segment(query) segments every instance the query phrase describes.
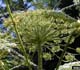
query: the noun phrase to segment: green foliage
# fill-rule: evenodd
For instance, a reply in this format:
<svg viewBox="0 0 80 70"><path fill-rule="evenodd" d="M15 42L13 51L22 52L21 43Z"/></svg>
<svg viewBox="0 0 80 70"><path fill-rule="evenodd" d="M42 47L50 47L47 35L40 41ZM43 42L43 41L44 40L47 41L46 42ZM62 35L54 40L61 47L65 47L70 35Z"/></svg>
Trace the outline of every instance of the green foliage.
<svg viewBox="0 0 80 70"><path fill-rule="evenodd" d="M64 49L61 49L62 46L65 47L67 46L63 46L63 42L62 44L63 40L65 45L68 44L72 44L74 42L75 38L79 36L80 34L79 35L80 31L80 23L77 23L76 20L73 19L67 16L63 13L58 12L60 13L58 13L51 10L37 10L35 11L30 11L19 13L13 13L13 18L16 23L16 26L20 36L22 40L26 50L34 53L32 54L34 54L36 50L39 53L38 49L39 50L42 51L41 48L44 49L42 48L46 48L48 47L49 49L54 55L52 55L49 53L41 52L44 54L43 57L44 58L47 60L48 60L52 58L55 54L55 52L58 52ZM4 25L12 31L14 31L15 33L13 24L10 18L6 18L4 23L5 23ZM72 56L68 55L65 55L67 61L73 61L73 56L71 55ZM70 38L70 40L68 43L68 39ZM18 41L14 41L18 43L18 45L19 45ZM39 54L40 56L41 57L43 56L41 55ZM48 57L50 58L47 58Z"/></svg>

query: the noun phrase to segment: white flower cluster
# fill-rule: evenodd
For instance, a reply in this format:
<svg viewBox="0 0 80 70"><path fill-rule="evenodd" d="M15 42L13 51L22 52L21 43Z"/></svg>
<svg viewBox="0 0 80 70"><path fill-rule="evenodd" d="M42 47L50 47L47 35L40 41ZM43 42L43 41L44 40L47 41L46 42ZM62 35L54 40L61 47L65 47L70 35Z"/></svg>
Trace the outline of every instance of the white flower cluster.
<svg viewBox="0 0 80 70"><path fill-rule="evenodd" d="M72 66L80 66L80 61L76 61L78 62L73 62L67 63L58 67L60 68L57 70L72 70Z"/></svg>

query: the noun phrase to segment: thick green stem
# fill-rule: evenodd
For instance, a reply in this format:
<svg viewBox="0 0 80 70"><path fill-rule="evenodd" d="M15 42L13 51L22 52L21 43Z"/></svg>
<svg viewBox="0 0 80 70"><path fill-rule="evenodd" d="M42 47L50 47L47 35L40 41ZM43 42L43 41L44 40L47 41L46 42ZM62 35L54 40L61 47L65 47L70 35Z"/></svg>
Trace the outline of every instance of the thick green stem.
<svg viewBox="0 0 80 70"><path fill-rule="evenodd" d="M38 45L38 70L42 70L42 64L43 66L42 59L42 47L39 43Z"/></svg>
<svg viewBox="0 0 80 70"><path fill-rule="evenodd" d="M25 62L26 60L25 64L27 65L28 63L29 69L29 70L33 70L32 69L29 62L28 61L28 54L27 54L24 46L20 36L17 29L15 21L13 20L13 16L12 16L10 8L7 0L5 0L6 6L7 4L7 9L11 18L11 20L12 20L15 31L20 44L20 49L23 54L25 57Z"/></svg>

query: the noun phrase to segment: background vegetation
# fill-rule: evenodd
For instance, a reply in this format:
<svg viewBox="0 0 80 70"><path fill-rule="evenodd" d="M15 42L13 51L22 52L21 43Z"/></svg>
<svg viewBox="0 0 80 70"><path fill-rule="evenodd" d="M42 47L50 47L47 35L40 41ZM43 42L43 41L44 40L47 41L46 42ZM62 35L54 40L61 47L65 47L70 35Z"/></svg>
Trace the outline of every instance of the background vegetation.
<svg viewBox="0 0 80 70"><path fill-rule="evenodd" d="M1 56L0 61L1 70L18 70L22 69L27 70L27 69L32 70L37 70L35 69L41 70L45 69L46 70L51 70L55 69L58 70L59 66L64 63L68 62L79 61L75 56L80 54L80 47L76 45L75 43L76 47L73 45L75 42L78 37L79 39L80 33L80 23L78 22L77 22L76 18L78 19L79 17L79 12L78 15L75 19L75 17L71 17L71 14L70 16L64 13L65 10L77 5L78 5L77 8L79 11L79 5L80 5L79 1L74 1L74 4L71 5L61 9L60 10L58 9L60 5L59 5L61 1L56 1L52 2L52 0L50 1L37 1L38 3L32 1L32 4L36 6L39 10L31 11L27 11L28 8L26 8L26 11L23 4L23 0L19 1L19 5L14 10L12 7L14 3L11 1L9 1L5 0L6 5L5 11L3 9L1 10L4 11L3 14L6 11L8 11L10 17L5 19L4 20L4 24L3 24L6 31L7 32L3 32L3 30L1 30L1 36L0 34L1 40L1 46L0 51L1 49L0 56ZM24 9L25 11L18 13L20 12L11 13L11 12L16 9L18 10L22 10ZM47 2L49 6L46 8L44 8L44 2ZM12 37L11 35L12 31L14 33L15 33ZM47 65L46 63L49 61L50 63ZM48 67L47 69L46 64ZM15 7L17 5L16 3ZM6 45L6 49L5 47ZM50 64L50 68L49 66ZM56 4L53 4L54 3ZM10 8L9 6L10 5ZM11 11L10 9L11 8ZM52 9L54 10L51 10ZM57 62L54 62L55 61Z"/></svg>

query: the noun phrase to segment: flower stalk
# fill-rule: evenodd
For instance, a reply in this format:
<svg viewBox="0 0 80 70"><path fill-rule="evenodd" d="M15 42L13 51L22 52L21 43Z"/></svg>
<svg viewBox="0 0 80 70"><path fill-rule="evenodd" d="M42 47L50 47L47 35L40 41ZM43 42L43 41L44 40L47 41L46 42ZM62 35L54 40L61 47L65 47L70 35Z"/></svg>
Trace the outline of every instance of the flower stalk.
<svg viewBox="0 0 80 70"><path fill-rule="evenodd" d="M37 47L38 55L38 70L42 70L42 64L43 66L42 59L42 47L39 43L38 45L38 49Z"/></svg>
<svg viewBox="0 0 80 70"><path fill-rule="evenodd" d="M28 60L28 54L27 54L24 46L20 36L17 29L15 21L14 22L13 18L10 8L9 4L7 0L5 0L5 1L7 8L8 11L13 24L17 37L20 44L20 49L23 54L25 58L25 65L28 65L29 66L29 70L32 70L31 66Z"/></svg>

